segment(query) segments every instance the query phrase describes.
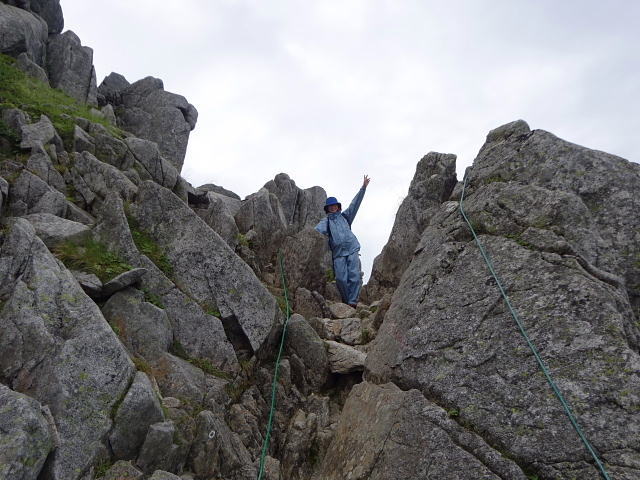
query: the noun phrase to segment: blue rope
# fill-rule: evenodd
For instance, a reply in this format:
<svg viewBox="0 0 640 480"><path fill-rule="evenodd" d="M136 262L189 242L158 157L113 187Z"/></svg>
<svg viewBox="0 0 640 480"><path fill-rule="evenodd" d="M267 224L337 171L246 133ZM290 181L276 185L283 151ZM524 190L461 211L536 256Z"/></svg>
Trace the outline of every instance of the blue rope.
<svg viewBox="0 0 640 480"><path fill-rule="evenodd" d="M285 335L287 326L290 316L290 308L284 272L282 257L282 251L279 249L279 260L286 305L286 320L284 325L280 347L276 363L272 391L272 395L270 411L266 436L261 457L258 480L261 480L263 475L265 458L267 453L271 430L274 412L277 389L278 372L285 341Z"/></svg>
<svg viewBox="0 0 640 480"><path fill-rule="evenodd" d="M585 445L597 464L603 476L607 480L611 480L596 454L585 436L581 430L571 411L547 370L526 332L515 311L512 307L509 298L504 290L492 265L471 223L465 213L463 207L464 195L467 183L467 177L465 176L460 203L460 210L463 217L470 228L475 240L478 245L484 259L489 268L510 311L513 316L541 369L562 405L572 424Z"/></svg>

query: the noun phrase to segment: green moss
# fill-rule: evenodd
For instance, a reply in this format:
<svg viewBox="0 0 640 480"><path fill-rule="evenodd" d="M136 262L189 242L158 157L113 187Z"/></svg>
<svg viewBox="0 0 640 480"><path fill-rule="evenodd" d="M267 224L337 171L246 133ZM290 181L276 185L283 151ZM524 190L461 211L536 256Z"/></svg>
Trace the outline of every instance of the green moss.
<svg viewBox="0 0 640 480"><path fill-rule="evenodd" d="M172 346L171 353L177 357L187 361L193 365L201 369L204 373L225 379L230 379L231 375L218 369L208 360L189 356L182 345L178 340L174 340Z"/></svg>
<svg viewBox="0 0 640 480"><path fill-rule="evenodd" d="M521 239L521 235L519 234L510 234L505 236L505 237L513 240L517 243L525 248L530 249L532 249L532 245L525 241Z"/></svg>
<svg viewBox="0 0 640 480"><path fill-rule="evenodd" d="M150 291L148 288L142 288L141 290L145 295L145 301L152 304L157 307L163 309L165 308L159 296Z"/></svg>
<svg viewBox="0 0 640 480"><path fill-rule="evenodd" d="M326 275L326 281L329 283L335 281L335 273L333 269L332 268L328 268L325 273Z"/></svg>
<svg viewBox="0 0 640 480"><path fill-rule="evenodd" d="M250 242L247 240L245 235L240 233L239 233L237 237L239 245L246 246L246 247L251 248Z"/></svg>

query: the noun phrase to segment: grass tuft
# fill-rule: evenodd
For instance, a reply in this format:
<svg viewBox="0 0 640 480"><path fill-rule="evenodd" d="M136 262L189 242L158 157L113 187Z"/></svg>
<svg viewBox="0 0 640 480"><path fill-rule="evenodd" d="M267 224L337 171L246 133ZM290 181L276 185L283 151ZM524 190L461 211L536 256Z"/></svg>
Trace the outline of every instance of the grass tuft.
<svg viewBox="0 0 640 480"><path fill-rule="evenodd" d="M84 271L95 274L103 283L110 280L120 274L129 271L132 267L126 263L123 259L107 251L106 247L101 243L92 238L88 238L82 242L76 243L70 241L66 241L55 248L53 254L64 263L67 268L77 270Z"/></svg>

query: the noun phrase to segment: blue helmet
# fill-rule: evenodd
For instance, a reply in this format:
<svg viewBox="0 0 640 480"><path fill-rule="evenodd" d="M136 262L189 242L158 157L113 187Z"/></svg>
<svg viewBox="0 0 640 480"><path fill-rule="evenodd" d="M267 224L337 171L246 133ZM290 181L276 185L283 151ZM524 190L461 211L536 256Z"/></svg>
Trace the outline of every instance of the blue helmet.
<svg viewBox="0 0 640 480"><path fill-rule="evenodd" d="M326 201L326 203L324 207L324 211L326 212L328 211L328 207L331 205L337 204L339 209L341 210L341 205L335 197L328 197Z"/></svg>

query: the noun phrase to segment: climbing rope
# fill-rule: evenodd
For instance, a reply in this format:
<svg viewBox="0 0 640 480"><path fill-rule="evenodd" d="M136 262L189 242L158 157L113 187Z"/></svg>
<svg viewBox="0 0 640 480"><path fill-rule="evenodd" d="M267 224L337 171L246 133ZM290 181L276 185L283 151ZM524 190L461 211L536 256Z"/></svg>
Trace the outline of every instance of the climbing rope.
<svg viewBox="0 0 640 480"><path fill-rule="evenodd" d="M471 223L465 213L463 207L464 195L467 183L467 177L465 176L460 203L460 211L463 217L470 229L484 259L490 270L509 309L539 365L541 369L562 405L572 424L585 445L597 464L603 476L607 480L611 480L602 464L585 436L581 430L571 411L547 370L531 341L525 329L511 305L509 298L504 290L492 265Z"/></svg>
<svg viewBox="0 0 640 480"><path fill-rule="evenodd" d="M272 392L272 396L266 436L261 457L258 480L261 480L263 475L265 458L267 453L271 430L276 398L278 374L279 366L284 346L286 329L290 316L290 308L282 258L282 251L279 249L279 261L286 305L286 318L282 334L281 342L275 368Z"/></svg>

